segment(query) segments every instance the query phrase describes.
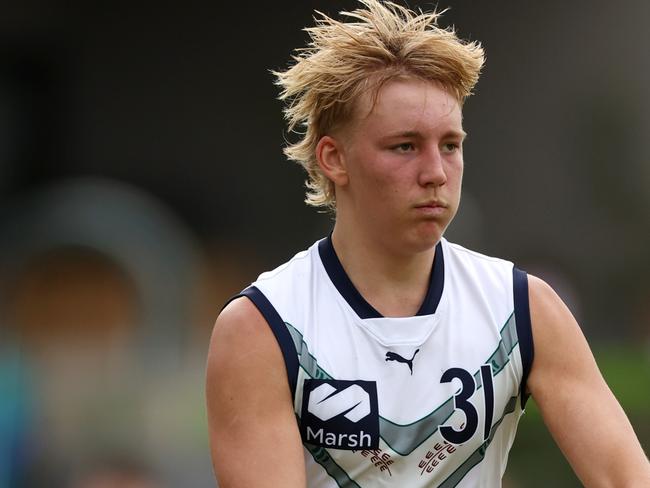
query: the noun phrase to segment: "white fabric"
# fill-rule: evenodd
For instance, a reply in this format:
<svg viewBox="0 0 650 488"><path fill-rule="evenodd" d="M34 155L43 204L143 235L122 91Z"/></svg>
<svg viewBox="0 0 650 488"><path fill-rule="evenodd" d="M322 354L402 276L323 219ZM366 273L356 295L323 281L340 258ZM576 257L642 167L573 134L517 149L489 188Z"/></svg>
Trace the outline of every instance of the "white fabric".
<svg viewBox="0 0 650 488"><path fill-rule="evenodd" d="M330 280L320 256L317 243L275 270L262 274L254 284L271 303L295 338L301 338L321 369L334 379L376 381L381 432L380 449L373 451L329 449L318 448L320 463L306 447L305 456L309 487L359 486L364 487L392 486L399 487L499 487L522 410L519 392L522 375L522 365L514 324L512 263L479 254L443 240L444 288L435 314L402 318L360 318ZM481 368L498 349L505 350L505 364L493 373L494 411L492 423L494 434L484 443L485 398L484 389L478 386L469 400L479 414L478 428L470 440L459 446L446 442L438 429L416 446L414 433L406 427L422 419L449 402L460 391L460 380L441 384L441 375L450 368L462 368L477 378ZM310 377L306 364L307 356L302 350L295 400L296 415L301 415L303 380ZM453 415L440 423L461 430L466 415L459 409L453 409ZM400 454L386 441L390 436L384 427L393 423L393 432L408 449ZM407 364L386 360L386 353L390 351L410 360L417 348L411 375ZM329 464L344 472L351 481L330 476L323 466ZM510 341L503 339L501 330L511 334Z"/></svg>

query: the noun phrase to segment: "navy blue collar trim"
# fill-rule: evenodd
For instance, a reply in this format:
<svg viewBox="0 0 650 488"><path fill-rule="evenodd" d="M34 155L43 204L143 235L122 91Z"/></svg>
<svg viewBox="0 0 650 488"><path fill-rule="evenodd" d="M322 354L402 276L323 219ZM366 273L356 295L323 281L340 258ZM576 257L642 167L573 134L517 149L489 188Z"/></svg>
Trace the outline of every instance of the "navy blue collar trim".
<svg viewBox="0 0 650 488"><path fill-rule="evenodd" d="M327 273L336 288L361 319L378 318L383 317L375 308L366 301L354 286L342 266L335 251L330 235L319 242L318 247L320 257ZM440 241L436 246L428 290L424 300L416 315L420 316L434 314L440 301L444 285L444 257Z"/></svg>

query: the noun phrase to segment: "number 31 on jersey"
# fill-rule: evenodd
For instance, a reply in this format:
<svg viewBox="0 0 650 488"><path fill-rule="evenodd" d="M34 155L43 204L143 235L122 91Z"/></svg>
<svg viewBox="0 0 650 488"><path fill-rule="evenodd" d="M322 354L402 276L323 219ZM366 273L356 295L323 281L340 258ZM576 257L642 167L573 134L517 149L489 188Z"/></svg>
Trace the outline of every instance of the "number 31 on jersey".
<svg viewBox="0 0 650 488"><path fill-rule="evenodd" d="M479 416L476 408L469 400L478 388L473 375L463 368L449 368L441 377L440 383L449 383L455 378L461 381L461 389L454 397L454 408L462 411L466 418L465 426L459 431L450 426L440 426L440 432L443 438L452 444L461 444L468 441L475 433L479 426ZM484 441L488 439L491 431L494 409L494 393L492 369L490 364L481 365L480 372L483 394L485 418L483 429L483 437Z"/></svg>

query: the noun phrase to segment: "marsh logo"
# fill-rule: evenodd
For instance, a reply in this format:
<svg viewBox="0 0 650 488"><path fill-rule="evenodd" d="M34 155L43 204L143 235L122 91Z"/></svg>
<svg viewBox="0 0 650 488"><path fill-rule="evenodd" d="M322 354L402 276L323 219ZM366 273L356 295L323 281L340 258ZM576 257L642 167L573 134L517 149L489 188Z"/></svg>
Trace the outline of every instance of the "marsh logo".
<svg viewBox="0 0 650 488"><path fill-rule="evenodd" d="M334 387L327 383L324 383L311 391L308 404L308 411L317 417L321 420L326 421L341 414L351 421L356 423L370 414L370 395L362 388L358 384L354 384L338 392Z"/></svg>
<svg viewBox="0 0 650 488"><path fill-rule="evenodd" d="M362 381L326 380L306 379L303 388L303 398L301 414L301 434L304 442L323 447L343 449L377 449L379 442L379 424L376 383L372 381Z"/></svg>

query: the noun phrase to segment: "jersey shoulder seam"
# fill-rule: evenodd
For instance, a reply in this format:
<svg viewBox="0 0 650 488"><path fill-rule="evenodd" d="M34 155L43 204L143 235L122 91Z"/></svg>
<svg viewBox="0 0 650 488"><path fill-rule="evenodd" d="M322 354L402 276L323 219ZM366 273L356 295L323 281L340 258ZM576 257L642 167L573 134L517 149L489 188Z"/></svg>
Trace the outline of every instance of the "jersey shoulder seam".
<svg viewBox="0 0 650 488"><path fill-rule="evenodd" d="M463 252L475 258L488 261L502 263L510 263L510 261L505 259L486 255L466 248L458 244L452 243L447 241L447 244L452 247L454 251Z"/></svg>
<svg viewBox="0 0 650 488"><path fill-rule="evenodd" d="M265 281L273 278L282 273L291 267L304 259L309 257L312 250L308 249L299 252L293 256L290 260L269 271L264 272L260 274L256 281Z"/></svg>

